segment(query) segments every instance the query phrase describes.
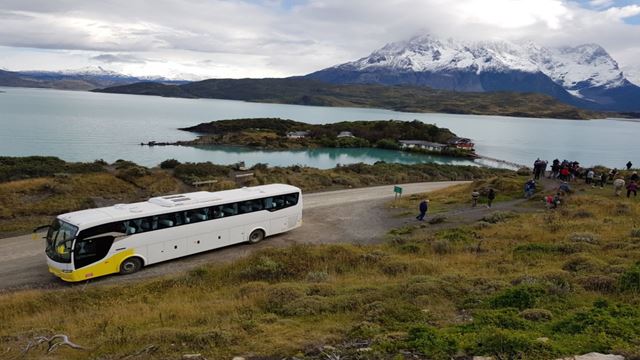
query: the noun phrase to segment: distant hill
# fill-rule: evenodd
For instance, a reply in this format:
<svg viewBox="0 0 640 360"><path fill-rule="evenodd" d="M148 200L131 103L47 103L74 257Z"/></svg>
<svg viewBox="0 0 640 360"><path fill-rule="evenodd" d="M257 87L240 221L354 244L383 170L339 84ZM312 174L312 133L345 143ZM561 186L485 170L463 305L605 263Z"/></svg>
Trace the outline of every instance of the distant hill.
<svg viewBox="0 0 640 360"><path fill-rule="evenodd" d="M131 84L143 81L154 81L169 84L184 84L188 81L180 81L170 80L160 77L141 78L121 74L98 67L63 71L27 71L15 72L0 70L0 86L17 87L50 88L68 90L90 90L112 86Z"/></svg>
<svg viewBox="0 0 640 360"><path fill-rule="evenodd" d="M426 86L430 88L463 92L491 92L500 91L529 92L549 95L565 103L586 109L612 111L640 112L640 88L626 79L615 60L598 44L586 44L573 47L548 48L529 42L486 41L468 42L451 39L439 39L430 35L422 35L403 41L391 43L360 59L331 67L309 74L306 78L337 84L369 84Z"/></svg>
<svg viewBox="0 0 640 360"><path fill-rule="evenodd" d="M330 84L305 78L286 78L282 79L212 79L180 85L168 85L146 82L95 90L97 92L131 94L191 98L209 98L305 105L330 106L374 107L409 112L433 112L467 114L583 119L606 117L602 114L583 110L562 103L547 95L527 93L501 92L484 93L478 92L460 92L436 90L421 86L410 86L406 85L390 86L364 84L346 85Z"/></svg>

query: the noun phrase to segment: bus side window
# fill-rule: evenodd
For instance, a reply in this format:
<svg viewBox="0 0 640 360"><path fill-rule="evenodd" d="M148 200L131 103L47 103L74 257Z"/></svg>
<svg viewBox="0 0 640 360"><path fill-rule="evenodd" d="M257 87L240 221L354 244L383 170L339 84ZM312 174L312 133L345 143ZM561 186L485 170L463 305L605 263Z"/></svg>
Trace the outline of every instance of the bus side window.
<svg viewBox="0 0 640 360"><path fill-rule="evenodd" d="M244 201L239 203L238 204L238 212L239 214L243 214L248 213L252 211L252 208L251 201Z"/></svg>
<svg viewBox="0 0 640 360"><path fill-rule="evenodd" d="M285 201L284 196L280 195L282 196L276 196L274 197L275 209L281 209L285 207Z"/></svg>
<svg viewBox="0 0 640 360"><path fill-rule="evenodd" d="M251 211L258 211L263 210L263 202L260 200L252 200L251 203Z"/></svg>
<svg viewBox="0 0 640 360"><path fill-rule="evenodd" d="M269 210L273 209L275 206L275 204L273 200L273 197L263 198L264 209Z"/></svg>
<svg viewBox="0 0 640 360"><path fill-rule="evenodd" d="M214 206L209 209L210 217L210 218L215 219L217 219L223 217L223 212L222 214L221 206Z"/></svg>
<svg viewBox="0 0 640 360"><path fill-rule="evenodd" d="M287 207L296 205L298 202L298 193L295 193L291 194L287 194L285 197L285 206Z"/></svg>
<svg viewBox="0 0 640 360"><path fill-rule="evenodd" d="M162 229L172 227L176 224L176 215L178 214L171 213L169 214L165 214L155 217L157 220L157 227L154 229Z"/></svg>
<svg viewBox="0 0 640 360"><path fill-rule="evenodd" d="M150 231L156 227L152 225L153 219L151 218L143 218L136 220L140 231L138 232L145 232Z"/></svg>
<svg viewBox="0 0 640 360"><path fill-rule="evenodd" d="M202 221L208 220L208 215L209 211L208 207L203 209L199 209L186 211L185 214L185 223L187 224L192 223L196 223Z"/></svg>
<svg viewBox="0 0 640 360"><path fill-rule="evenodd" d="M238 204L236 203L232 203L234 204L230 204L222 205L222 210L223 216L232 216L237 214L238 212L237 207L238 209Z"/></svg>
<svg viewBox="0 0 640 360"><path fill-rule="evenodd" d="M137 227L134 221L124 221L123 224L125 232L128 235L134 234L138 232L137 229Z"/></svg>

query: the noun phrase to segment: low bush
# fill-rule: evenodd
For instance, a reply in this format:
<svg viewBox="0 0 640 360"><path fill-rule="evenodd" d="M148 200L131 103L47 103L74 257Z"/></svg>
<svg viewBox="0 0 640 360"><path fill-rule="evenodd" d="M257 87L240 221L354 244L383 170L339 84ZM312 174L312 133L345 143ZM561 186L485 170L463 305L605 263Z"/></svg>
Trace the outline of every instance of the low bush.
<svg viewBox="0 0 640 360"><path fill-rule="evenodd" d="M545 292L538 287L523 285L521 285L506 289L489 299L489 304L493 309L502 308L515 308L521 310L534 307L539 299Z"/></svg>
<svg viewBox="0 0 640 360"><path fill-rule="evenodd" d="M530 321L539 322L543 322L551 320L553 316L550 310L543 309L527 309L520 312L520 316L525 319Z"/></svg>
<svg viewBox="0 0 640 360"><path fill-rule="evenodd" d="M599 242L599 236L595 234L588 232L574 232L576 233L571 233L568 237L569 240L575 242L582 242L591 244L595 244Z"/></svg>
<svg viewBox="0 0 640 360"><path fill-rule="evenodd" d="M633 228L630 232L630 236L633 238L640 238L640 228Z"/></svg>
<svg viewBox="0 0 640 360"><path fill-rule="evenodd" d="M422 326L410 328L408 333L407 344L409 348L417 351L431 359L450 359L456 354L458 346L457 342L455 338L439 330L432 327Z"/></svg>
<svg viewBox="0 0 640 360"><path fill-rule="evenodd" d="M610 276L602 275L592 275L590 276L586 276L580 279L579 281L582 286L585 290L591 291L595 291L607 294L615 292L617 289L617 283L616 279Z"/></svg>
<svg viewBox="0 0 640 360"><path fill-rule="evenodd" d="M578 255L565 262L565 263L561 269L572 272L587 272L592 273L598 271L604 264L600 261L591 257L583 255Z"/></svg>
<svg viewBox="0 0 640 360"><path fill-rule="evenodd" d="M640 293L640 263L635 265L626 271L622 274L619 280L619 286L621 291L627 292Z"/></svg>
<svg viewBox="0 0 640 360"><path fill-rule="evenodd" d="M483 217L482 220L488 223L494 224L498 223L503 222L516 216L515 213L506 211L496 211Z"/></svg>
<svg viewBox="0 0 640 360"><path fill-rule="evenodd" d="M168 159L166 160L161 162L160 164L160 168L165 169L173 169L177 167L177 166L181 164L178 160L174 159Z"/></svg>
<svg viewBox="0 0 640 360"><path fill-rule="evenodd" d="M556 353L554 349L548 344L544 342L536 340L537 336L534 334L510 330L492 329L485 329L477 338L476 342L471 348L471 353L479 355L492 356L497 359L552 359Z"/></svg>
<svg viewBox="0 0 640 360"><path fill-rule="evenodd" d="M437 254L443 255L452 253L453 251L450 241L441 239L433 242L431 245L432 250Z"/></svg>

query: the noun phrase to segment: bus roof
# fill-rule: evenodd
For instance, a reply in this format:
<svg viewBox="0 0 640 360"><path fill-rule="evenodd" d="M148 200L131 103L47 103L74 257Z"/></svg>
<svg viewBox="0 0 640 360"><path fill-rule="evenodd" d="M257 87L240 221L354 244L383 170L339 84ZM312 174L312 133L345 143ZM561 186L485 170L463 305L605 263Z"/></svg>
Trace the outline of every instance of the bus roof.
<svg viewBox="0 0 640 360"><path fill-rule="evenodd" d="M214 192L204 191L180 194L169 195L151 198L147 201L128 204L118 204L108 207L83 210L62 214L57 217L62 220L83 228L109 222L142 217L183 210L196 209L202 207L212 206L263 197L301 191L296 187L285 184L271 184L266 185Z"/></svg>

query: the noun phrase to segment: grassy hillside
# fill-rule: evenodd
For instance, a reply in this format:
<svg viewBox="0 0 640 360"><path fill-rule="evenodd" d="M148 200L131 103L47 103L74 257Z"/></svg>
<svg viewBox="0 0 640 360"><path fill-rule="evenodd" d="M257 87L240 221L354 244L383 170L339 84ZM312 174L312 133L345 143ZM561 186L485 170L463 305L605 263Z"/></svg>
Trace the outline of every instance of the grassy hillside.
<svg viewBox="0 0 640 360"><path fill-rule="evenodd" d="M499 92L493 93L464 93L429 89L424 87L364 85L333 85L301 78L285 78L283 79L213 79L176 86L153 83L141 83L95 90L99 92L194 98L210 98L306 105L373 107L410 112L434 112L468 114L558 118L569 119L584 119L604 117L603 114L581 110L559 102L548 96L536 94Z"/></svg>
<svg viewBox="0 0 640 360"><path fill-rule="evenodd" d="M6 357L16 357L33 336L66 333L73 341L90 349L83 351L61 348L46 357L52 359L180 358L182 354L199 353L211 359L228 359L240 355L252 359L295 357L299 359L409 359L414 358L445 359L484 355L500 359L550 359L593 351L619 353L636 360L640 355L640 229L635 219L640 215L640 202L612 196L612 191L584 187L566 199L558 211L546 211L538 201L529 202L525 213L449 227L411 226L390 231L386 244L359 246L347 245L299 246L261 251L229 265L212 264L179 276L119 286L71 287L63 290L25 291L0 295L0 343ZM432 195L432 199L468 197L468 188ZM27 358L45 357L43 348L31 350ZM466 200L457 207L468 207Z"/></svg>

